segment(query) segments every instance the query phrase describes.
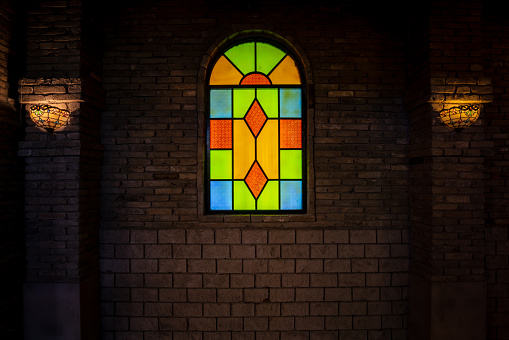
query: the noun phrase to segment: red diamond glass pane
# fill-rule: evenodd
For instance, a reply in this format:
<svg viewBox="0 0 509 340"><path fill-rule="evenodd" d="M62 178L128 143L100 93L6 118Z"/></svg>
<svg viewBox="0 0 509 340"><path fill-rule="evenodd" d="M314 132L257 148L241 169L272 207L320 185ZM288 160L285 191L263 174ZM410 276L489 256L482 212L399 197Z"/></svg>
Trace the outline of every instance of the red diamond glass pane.
<svg viewBox="0 0 509 340"><path fill-rule="evenodd" d="M253 133L255 137L257 137L267 118L260 105L258 101L256 99L245 117L246 122L250 128Z"/></svg>
<svg viewBox="0 0 509 340"><path fill-rule="evenodd" d="M267 178L259 166L258 162L255 162L247 176L245 181L248 186L256 199L257 199L261 192L267 181Z"/></svg>

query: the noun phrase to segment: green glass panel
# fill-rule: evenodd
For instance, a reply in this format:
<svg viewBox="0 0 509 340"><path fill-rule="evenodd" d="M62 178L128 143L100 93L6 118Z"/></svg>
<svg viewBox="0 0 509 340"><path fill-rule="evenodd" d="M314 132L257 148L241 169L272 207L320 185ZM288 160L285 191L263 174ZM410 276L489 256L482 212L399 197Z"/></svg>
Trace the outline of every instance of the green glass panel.
<svg viewBox="0 0 509 340"><path fill-rule="evenodd" d="M256 65L257 71L268 75L272 70L286 54L286 53L275 47L269 44L265 43L258 42L256 45L256 58L257 56Z"/></svg>
<svg viewBox="0 0 509 340"><path fill-rule="evenodd" d="M234 181L234 210L255 210L255 200L252 194L244 181Z"/></svg>
<svg viewBox="0 0 509 340"><path fill-rule="evenodd" d="M255 98L255 88L248 88L246 89L234 89L233 94L233 118L243 118L247 112L253 102Z"/></svg>
<svg viewBox="0 0 509 340"><path fill-rule="evenodd" d="M257 89L257 95L256 93L257 98L266 114L269 118L278 118L278 89Z"/></svg>
<svg viewBox="0 0 509 340"><path fill-rule="evenodd" d="M279 210L279 181L268 181L265 187L261 193L258 199L257 210Z"/></svg>
<svg viewBox="0 0 509 340"><path fill-rule="evenodd" d="M280 179L302 179L302 150L280 150Z"/></svg>
<svg viewBox="0 0 509 340"><path fill-rule="evenodd" d="M232 179L232 150L210 150L210 179Z"/></svg>
<svg viewBox="0 0 509 340"><path fill-rule="evenodd" d="M255 42L248 42L233 47L224 53L241 72L245 75L248 73L255 71Z"/></svg>

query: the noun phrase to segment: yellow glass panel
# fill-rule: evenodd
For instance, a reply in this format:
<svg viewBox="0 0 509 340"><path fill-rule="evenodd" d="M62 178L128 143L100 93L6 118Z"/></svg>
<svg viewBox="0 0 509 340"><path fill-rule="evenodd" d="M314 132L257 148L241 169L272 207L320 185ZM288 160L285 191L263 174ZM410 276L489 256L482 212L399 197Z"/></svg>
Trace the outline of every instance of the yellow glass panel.
<svg viewBox="0 0 509 340"><path fill-rule="evenodd" d="M210 79L210 85L238 85L240 82L243 76L231 63L228 59L223 56L221 56L216 63L212 71Z"/></svg>
<svg viewBox="0 0 509 340"><path fill-rule="evenodd" d="M278 163L279 156L278 133L278 121L276 120L269 119L261 131L257 139L257 159L261 167L269 179L278 179L279 174Z"/></svg>
<svg viewBox="0 0 509 340"><path fill-rule="evenodd" d="M300 76L299 71L293 59L288 55L283 59L283 61L268 75L274 85L286 85L301 84Z"/></svg>
<svg viewBox="0 0 509 340"><path fill-rule="evenodd" d="M234 179L244 179L255 159L255 140L244 120L237 120L235 119L233 123L233 139Z"/></svg>

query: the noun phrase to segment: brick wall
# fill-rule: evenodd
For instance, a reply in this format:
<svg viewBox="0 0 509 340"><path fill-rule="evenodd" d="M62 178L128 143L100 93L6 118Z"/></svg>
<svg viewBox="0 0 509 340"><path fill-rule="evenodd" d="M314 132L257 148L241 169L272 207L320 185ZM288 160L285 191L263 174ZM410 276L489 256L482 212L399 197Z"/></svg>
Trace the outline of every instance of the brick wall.
<svg viewBox="0 0 509 340"><path fill-rule="evenodd" d="M119 7L105 16L104 88L107 92L107 106L102 118L102 138L103 146L101 259L104 338L157 339L173 335L173 339L188 338L281 338L407 339L408 242L407 119L403 106L405 75L405 33L396 15L379 16L376 8L369 12L354 6L310 6L296 7L265 3L258 8L247 3L234 6L145 2ZM202 148L200 126L203 103L202 85L206 56L230 34L249 29L266 29L291 41L307 62L311 96L308 111L313 118L309 123L312 204L314 212L304 216L204 216L200 209Z"/></svg>
<svg viewBox="0 0 509 340"><path fill-rule="evenodd" d="M27 70L26 77L31 78L46 77L50 75L55 78L80 76L80 43L82 27L81 22L82 13L80 0L64 0L62 1L43 1L33 2L24 7L27 12L26 23L27 63Z"/></svg>
<svg viewBox="0 0 509 340"><path fill-rule="evenodd" d="M0 8L0 222L0 284L0 337L4 339L18 339L22 337L22 284L24 277L23 190L23 163L17 156L17 142L21 139L22 129L22 121L14 99L15 97L17 77L22 70L22 58L19 27L21 23L19 9L13 1L2 1Z"/></svg>
<svg viewBox="0 0 509 340"><path fill-rule="evenodd" d="M397 339L406 338L407 235L401 230L381 230L351 231L345 230L257 229L233 228L212 229L104 230L102 234L103 310L103 328L106 338L127 336L138 337L163 337L172 332L176 339L194 336L229 338L254 338L256 332L259 337L278 338L280 333L287 338L337 336L339 330L345 338L386 337Z"/></svg>
<svg viewBox="0 0 509 340"><path fill-rule="evenodd" d="M73 0L32 2L26 8L27 59L13 66L5 61L18 50L9 46L12 2L5 0L0 7L0 83L2 135L0 166L2 186L0 213L6 223L0 243L2 270L21 273L21 242L22 215L22 170L15 154L25 157L26 291L29 324L24 326L27 339L40 339L48 330L77 331L82 338L97 339L97 266L100 260L103 339L408 339L429 339L435 330L448 339L475 328L467 337L509 340L508 316L507 141L507 23L498 7L476 2L428 2L416 8L338 4L287 5L285 1L230 4L222 1L115 1L98 12L96 2ZM307 79L308 214L287 216L203 215L205 79L212 60L227 37L255 31L288 45L299 54ZM18 119L9 92L9 78L27 66L19 85L22 104L49 100L72 109L71 125L50 136L27 119L24 140L18 144ZM458 134L440 125L436 111L459 98L483 102L485 109L476 125ZM3 292L0 337L9 332L20 336L20 273L0 283ZM69 324L69 307L84 317ZM40 304L49 296L51 304ZM62 304L69 296L73 304Z"/></svg>

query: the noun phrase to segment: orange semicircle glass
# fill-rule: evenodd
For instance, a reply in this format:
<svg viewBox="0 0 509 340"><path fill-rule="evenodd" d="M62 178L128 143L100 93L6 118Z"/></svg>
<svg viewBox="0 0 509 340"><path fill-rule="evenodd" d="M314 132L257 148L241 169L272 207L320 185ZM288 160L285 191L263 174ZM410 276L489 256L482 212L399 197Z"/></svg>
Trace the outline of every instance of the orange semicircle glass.
<svg viewBox="0 0 509 340"><path fill-rule="evenodd" d="M271 85L270 79L265 76L264 74L258 73L251 73L243 78L240 83L240 85Z"/></svg>

